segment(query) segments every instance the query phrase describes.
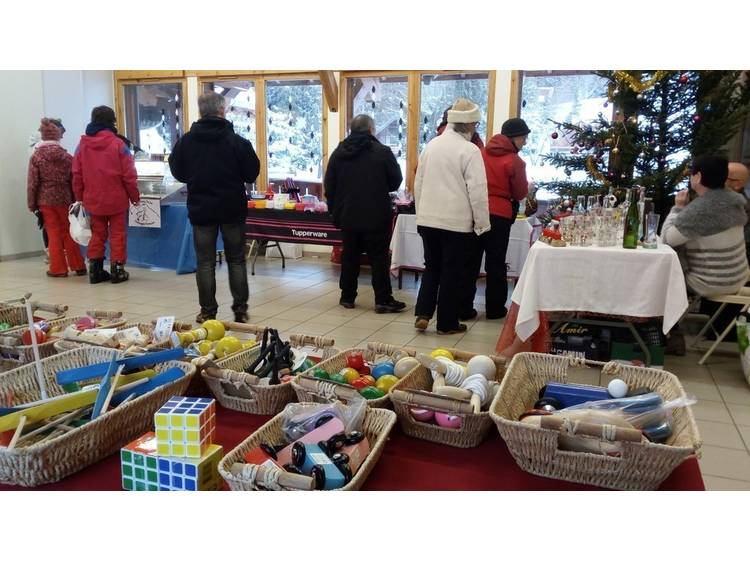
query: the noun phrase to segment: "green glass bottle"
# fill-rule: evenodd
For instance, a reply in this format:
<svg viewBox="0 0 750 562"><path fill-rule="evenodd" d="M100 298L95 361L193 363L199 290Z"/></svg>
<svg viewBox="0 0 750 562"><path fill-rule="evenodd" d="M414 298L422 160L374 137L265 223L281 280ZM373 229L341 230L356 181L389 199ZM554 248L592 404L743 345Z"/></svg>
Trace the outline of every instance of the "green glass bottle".
<svg viewBox="0 0 750 562"><path fill-rule="evenodd" d="M634 188L627 191L628 210L625 219L623 242L623 248L630 249L636 249L638 244L640 221L638 208L637 195L638 188Z"/></svg>

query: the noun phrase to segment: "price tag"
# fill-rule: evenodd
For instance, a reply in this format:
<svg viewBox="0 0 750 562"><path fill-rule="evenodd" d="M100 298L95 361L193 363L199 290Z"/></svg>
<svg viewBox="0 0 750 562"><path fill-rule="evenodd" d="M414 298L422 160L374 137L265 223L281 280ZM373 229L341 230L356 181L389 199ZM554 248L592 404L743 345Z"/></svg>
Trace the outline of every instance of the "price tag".
<svg viewBox="0 0 750 562"><path fill-rule="evenodd" d="M159 317L156 321L156 325L153 334L153 343L157 344L162 343L168 340L173 329L175 318L174 316L167 316L163 317Z"/></svg>
<svg viewBox="0 0 750 562"><path fill-rule="evenodd" d="M134 326L121 331L117 331L114 335L114 339L119 342L125 340L133 341L141 336L142 334L140 330L137 326Z"/></svg>

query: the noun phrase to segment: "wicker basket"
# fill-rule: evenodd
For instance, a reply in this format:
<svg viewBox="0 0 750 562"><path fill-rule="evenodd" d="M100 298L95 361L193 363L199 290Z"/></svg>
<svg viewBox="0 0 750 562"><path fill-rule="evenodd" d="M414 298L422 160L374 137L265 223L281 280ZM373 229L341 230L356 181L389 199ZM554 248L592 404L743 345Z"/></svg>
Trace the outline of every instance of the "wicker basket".
<svg viewBox="0 0 750 562"><path fill-rule="evenodd" d="M461 448L477 447L486 437L492 427L492 421L487 410L477 414L460 411L465 402L443 397L438 398L439 404L428 406L432 410L461 416L461 427L457 429L442 427L431 423L416 421L409 412L411 407L425 407L423 393L429 392L431 400L438 395L431 394L433 379L429 369L420 365L394 385L391 391L391 397L402 431L408 435L415 438ZM490 355L497 367L497 379L502 380L506 359L498 356ZM477 354L455 349L449 349L456 360L467 361Z"/></svg>
<svg viewBox="0 0 750 562"><path fill-rule="evenodd" d="M613 363L586 361L561 356L533 353L519 353L512 360L500 388L490 408L490 414L519 467L532 474L600 487L627 490L654 490L689 456L698 454L701 444L697 426L690 407L673 409L673 433L666 444L646 442L622 442L622 456L614 457L599 454L558 450L558 432L531 426L518 421L519 416L533 406L542 387L550 381L566 382L571 367L601 368L600 380L605 387L608 377L615 375L632 387L645 386L660 394L666 401L686 395L677 377L666 371Z"/></svg>
<svg viewBox="0 0 750 562"><path fill-rule="evenodd" d="M196 370L190 363L170 361L155 367L158 373L175 366L184 371L185 376L117 407L93 421L60 436L24 447L20 445L12 449L0 448L0 483L27 486L31 487L56 482L116 452L130 441L152 428L154 414L171 396L183 394ZM42 364L48 392L52 397L65 393L56 382L55 374L63 370L111 360L112 349L89 347L63 353L43 360ZM0 396L10 391L14 392L14 403L25 403L40 399L40 393L33 363L0 375Z"/></svg>
<svg viewBox="0 0 750 562"><path fill-rule="evenodd" d="M309 375L312 369L295 377L291 382L299 402L328 402L332 400L339 400L345 403L350 396L359 395L358 391L350 385L324 380L314 381L315 388L308 388L301 385L302 375ZM357 351L362 353L365 361L374 361L378 356L386 355L395 360L404 354L413 356L417 354L415 350L376 342L368 342L367 348L355 348L344 350L318 364L313 368L321 368L330 373L336 373L347 366L347 357L350 352ZM390 394L386 394L383 398L367 400L368 406L372 408L386 408L391 409L391 401Z"/></svg>
<svg viewBox="0 0 750 562"><path fill-rule="evenodd" d="M273 443L279 443L284 441L282 426L283 422L283 414L278 414L236 447L221 460L218 467L221 475L233 491L248 491L257 490L256 482L242 475L231 474L231 466L236 463L244 463L244 457L247 452L264 442ZM339 490L348 491L359 490L363 485L372 470L381 456L389 434L396 422L396 415L390 410L368 408L365 415L363 430L371 446L370 452L352 480L345 486Z"/></svg>
<svg viewBox="0 0 750 562"><path fill-rule="evenodd" d="M0 330L0 335L8 333L8 332L28 325L26 310L25 305L14 304L12 305L0 305L0 323L8 323L11 327L5 330ZM47 304L34 301L31 303L32 313L36 319L38 312L47 312L52 315L44 320L55 320L64 317L68 309L68 305L59 305Z"/></svg>
<svg viewBox="0 0 750 562"><path fill-rule="evenodd" d="M0 358L0 373L6 372L17 368L23 365L19 361L11 359Z"/></svg>
<svg viewBox="0 0 750 562"><path fill-rule="evenodd" d="M260 345L216 361L217 366L221 369L220 373L201 371L202 378L221 405L232 410L261 415L273 415L278 413L289 403L295 401L295 390L290 383L266 386L248 383L249 374L243 372L245 368L257 358L260 352ZM291 335L290 341L294 347L310 345L323 349L323 361L332 356L338 354L339 350L334 347L334 340L315 336Z"/></svg>
<svg viewBox="0 0 750 562"><path fill-rule="evenodd" d="M64 339L59 339L54 342L54 348L58 353L75 349L92 346L99 347L109 347L107 346L98 346L92 343L76 341ZM108 326L115 327L120 331L136 327L144 335L151 336L155 327L155 320L150 323L135 323L125 324L121 326ZM158 344L150 344L146 346L146 350L153 351L172 349L172 344L169 340ZM189 331L193 326L188 323L175 323L174 328L175 331ZM141 354L139 353L129 353L132 354Z"/></svg>
<svg viewBox="0 0 750 562"><path fill-rule="evenodd" d="M18 360L23 364L34 362L33 345L11 345L0 342L0 354ZM99 328L115 328L125 324L126 320L122 316L123 312L103 311L88 311L87 314L103 322ZM60 351L55 347L55 343L62 340L56 337L37 345L40 358L45 358L56 354ZM83 316L65 317L46 322L58 331L62 331L69 326L75 324ZM2 337L9 337L20 338L29 326L23 326L2 333Z"/></svg>

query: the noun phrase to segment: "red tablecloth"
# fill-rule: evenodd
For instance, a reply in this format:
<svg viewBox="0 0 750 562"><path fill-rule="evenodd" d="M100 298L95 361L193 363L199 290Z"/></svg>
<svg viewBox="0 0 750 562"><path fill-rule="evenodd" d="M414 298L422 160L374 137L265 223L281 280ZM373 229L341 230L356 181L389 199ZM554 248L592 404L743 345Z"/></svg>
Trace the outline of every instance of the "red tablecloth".
<svg viewBox="0 0 750 562"><path fill-rule="evenodd" d="M364 490L589 490L596 488L531 475L518 468L503 442L495 430L483 444L473 449L459 449L406 437L396 425L379 462L365 483ZM34 488L38 490L79 490L112 491L121 489L119 455L115 454L57 483ZM245 414L217 407L217 441L228 452L271 417ZM705 490L697 460L689 459L679 466L663 484L661 490ZM25 490L21 487L0 486L0 490Z"/></svg>

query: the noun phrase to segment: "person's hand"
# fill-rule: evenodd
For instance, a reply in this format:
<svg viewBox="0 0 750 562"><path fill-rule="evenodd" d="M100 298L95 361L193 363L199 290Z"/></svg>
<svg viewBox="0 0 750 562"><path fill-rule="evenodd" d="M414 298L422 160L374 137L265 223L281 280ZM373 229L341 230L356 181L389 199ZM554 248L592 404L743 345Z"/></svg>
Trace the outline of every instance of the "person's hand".
<svg viewBox="0 0 750 562"><path fill-rule="evenodd" d="M689 192L688 188L678 192L675 196L675 207L680 208L684 208L689 202Z"/></svg>

